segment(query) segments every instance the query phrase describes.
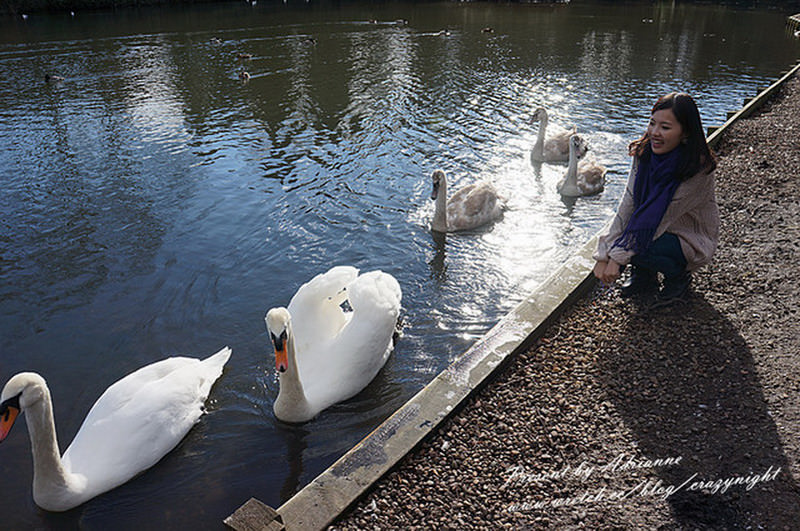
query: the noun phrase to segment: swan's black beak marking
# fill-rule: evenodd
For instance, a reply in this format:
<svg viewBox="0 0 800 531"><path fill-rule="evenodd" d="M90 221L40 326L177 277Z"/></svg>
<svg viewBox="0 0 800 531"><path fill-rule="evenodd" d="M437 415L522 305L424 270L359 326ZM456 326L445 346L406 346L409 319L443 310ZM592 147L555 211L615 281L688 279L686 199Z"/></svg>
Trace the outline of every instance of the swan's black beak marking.
<svg viewBox="0 0 800 531"><path fill-rule="evenodd" d="M21 393L9 399L0 404L0 443L6 438L12 427L17 417L21 410L19 400Z"/></svg>
<svg viewBox="0 0 800 531"><path fill-rule="evenodd" d="M438 194L439 186L439 182L437 181L433 183L433 187L431 195L431 199L434 200L437 198Z"/></svg>
<svg viewBox="0 0 800 531"><path fill-rule="evenodd" d="M283 331L278 338L271 332L271 337L275 350L284 350L285 346L286 337L286 331Z"/></svg>

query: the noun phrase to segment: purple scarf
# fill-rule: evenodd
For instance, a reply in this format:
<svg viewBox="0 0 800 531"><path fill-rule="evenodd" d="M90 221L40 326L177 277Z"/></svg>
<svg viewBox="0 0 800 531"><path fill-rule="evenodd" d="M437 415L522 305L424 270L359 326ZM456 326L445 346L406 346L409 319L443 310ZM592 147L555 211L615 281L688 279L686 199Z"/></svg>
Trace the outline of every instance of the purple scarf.
<svg viewBox="0 0 800 531"><path fill-rule="evenodd" d="M680 182L676 175L676 171L681 157L682 146L679 146L668 153L659 155L652 152L648 162L640 161L633 190L634 206L634 211L628 223L620 237L614 242L613 247L620 247L638 254L645 252L651 244L657 228L661 221L666 210L669 205Z"/></svg>

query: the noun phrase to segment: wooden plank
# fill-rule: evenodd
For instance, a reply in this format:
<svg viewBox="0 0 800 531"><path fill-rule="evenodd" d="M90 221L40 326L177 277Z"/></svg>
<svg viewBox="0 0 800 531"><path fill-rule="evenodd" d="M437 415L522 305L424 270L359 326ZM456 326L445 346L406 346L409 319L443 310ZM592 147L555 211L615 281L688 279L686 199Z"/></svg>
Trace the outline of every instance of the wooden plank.
<svg viewBox="0 0 800 531"><path fill-rule="evenodd" d="M225 525L237 531L284 531L285 527L281 517L276 510L252 497L233 514L224 520Z"/></svg>

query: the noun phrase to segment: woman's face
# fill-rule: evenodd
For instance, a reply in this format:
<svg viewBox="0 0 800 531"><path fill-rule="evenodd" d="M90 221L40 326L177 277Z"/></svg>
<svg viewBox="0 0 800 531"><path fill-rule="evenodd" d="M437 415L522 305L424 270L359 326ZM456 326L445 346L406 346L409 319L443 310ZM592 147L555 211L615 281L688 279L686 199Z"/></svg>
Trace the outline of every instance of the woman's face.
<svg viewBox="0 0 800 531"><path fill-rule="evenodd" d="M668 153L677 147L684 137L684 133L680 124L671 109L663 109L657 111L652 114L647 131L649 136L652 152L656 154L663 154Z"/></svg>

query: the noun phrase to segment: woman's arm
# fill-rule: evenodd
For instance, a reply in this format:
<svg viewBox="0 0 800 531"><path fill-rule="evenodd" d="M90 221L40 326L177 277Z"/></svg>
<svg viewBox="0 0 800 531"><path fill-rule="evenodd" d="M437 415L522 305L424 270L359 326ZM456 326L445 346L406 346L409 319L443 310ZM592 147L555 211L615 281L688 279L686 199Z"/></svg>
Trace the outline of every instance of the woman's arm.
<svg viewBox="0 0 800 531"><path fill-rule="evenodd" d="M633 191L634 184L638 167L638 159L634 158L631 167L625 191L621 199L614 217L610 226L605 234L601 234L598 240L597 248L593 256L594 260L606 262L613 258L619 264L627 264L634 253L622 249L614 248L612 257L612 247L614 243L622 234L634 210Z"/></svg>

